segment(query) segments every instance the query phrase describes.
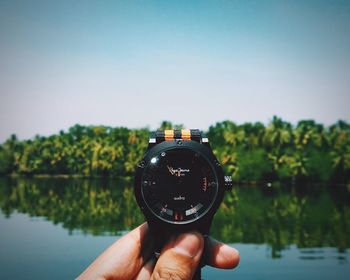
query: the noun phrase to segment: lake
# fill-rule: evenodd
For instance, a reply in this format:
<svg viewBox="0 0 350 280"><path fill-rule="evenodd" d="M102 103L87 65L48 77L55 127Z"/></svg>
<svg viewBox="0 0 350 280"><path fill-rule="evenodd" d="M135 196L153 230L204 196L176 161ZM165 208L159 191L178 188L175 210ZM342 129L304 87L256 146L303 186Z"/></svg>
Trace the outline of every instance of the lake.
<svg viewBox="0 0 350 280"><path fill-rule="evenodd" d="M135 202L132 186L132 178L106 179L21 179L0 178L0 279L72 279L81 273L92 260L114 241L131 229L143 222L143 217ZM350 275L350 190L344 186L307 185L293 187L282 185L266 186L239 186L225 196L225 200L215 217L211 231L213 236L237 248L241 254L241 264L234 270L220 270L206 266L203 270L202 277L208 279L348 279Z"/></svg>

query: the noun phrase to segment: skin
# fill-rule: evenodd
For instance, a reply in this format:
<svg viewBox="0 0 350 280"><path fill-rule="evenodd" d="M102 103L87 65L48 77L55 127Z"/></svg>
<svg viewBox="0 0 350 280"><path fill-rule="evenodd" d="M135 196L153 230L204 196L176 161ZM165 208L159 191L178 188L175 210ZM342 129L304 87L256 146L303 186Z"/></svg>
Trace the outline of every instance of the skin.
<svg viewBox="0 0 350 280"><path fill-rule="evenodd" d="M158 261L153 256L153 241L146 222L119 239L101 254L77 279L82 280L130 280L128 279L145 280L151 279L154 280L162 279L185 280L191 280L200 262L205 246L206 263L211 266L218 268L227 269L233 268L237 266L240 260L239 251L210 237L203 238L201 234L197 232L191 232L172 237L162 250Z"/></svg>

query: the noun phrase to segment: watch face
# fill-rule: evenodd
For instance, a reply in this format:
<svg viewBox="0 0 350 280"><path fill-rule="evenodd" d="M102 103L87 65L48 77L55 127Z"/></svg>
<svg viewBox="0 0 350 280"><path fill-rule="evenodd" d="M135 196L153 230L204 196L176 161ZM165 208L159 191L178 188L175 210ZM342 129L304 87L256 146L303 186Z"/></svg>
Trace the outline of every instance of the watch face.
<svg viewBox="0 0 350 280"><path fill-rule="evenodd" d="M168 222L175 223L188 223L201 217L210 209L214 202L218 191L218 181L214 170L206 158L192 150L185 148L177 148L163 151L151 158L143 173L141 183L141 190L143 198L150 210L158 217Z"/></svg>

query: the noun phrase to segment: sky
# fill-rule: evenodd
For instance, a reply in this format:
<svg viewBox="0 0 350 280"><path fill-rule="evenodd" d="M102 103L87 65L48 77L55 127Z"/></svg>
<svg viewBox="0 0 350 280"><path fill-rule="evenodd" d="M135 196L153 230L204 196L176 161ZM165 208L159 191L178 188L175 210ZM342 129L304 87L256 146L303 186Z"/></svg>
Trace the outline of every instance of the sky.
<svg viewBox="0 0 350 280"><path fill-rule="evenodd" d="M38 135L50 135L76 124L158 128L161 121L168 120L186 127L205 129L219 121L230 120L239 123L260 121L266 124L276 115L294 124L303 119L313 119L328 126L339 120L350 121L350 1L223 1L100 1L9 1L0 0L0 143L15 133L20 139L28 139Z"/></svg>

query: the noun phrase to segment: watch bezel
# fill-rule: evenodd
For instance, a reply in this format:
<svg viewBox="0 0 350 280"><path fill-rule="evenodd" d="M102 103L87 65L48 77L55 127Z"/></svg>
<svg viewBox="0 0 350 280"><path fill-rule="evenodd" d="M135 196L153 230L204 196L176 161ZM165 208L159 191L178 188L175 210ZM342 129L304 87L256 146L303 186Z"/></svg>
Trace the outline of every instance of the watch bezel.
<svg viewBox="0 0 350 280"><path fill-rule="evenodd" d="M143 158L139 163L136 170L134 189L136 200L148 222L153 222L155 221L171 225L182 225L198 223L209 218L210 220L216 212L223 199L224 193L225 192L224 177L223 171L220 164L210 149L204 145L192 140L186 140L176 139L178 140L165 141L155 145L148 150ZM182 221L176 222L163 219L154 213L148 206L143 197L142 190L142 183L141 183L144 170L150 164L150 160L164 151L168 151L173 149L189 149L199 154L206 159L214 172L217 179L218 185L217 191L215 199L208 210L206 210L204 214L195 219L187 221Z"/></svg>

